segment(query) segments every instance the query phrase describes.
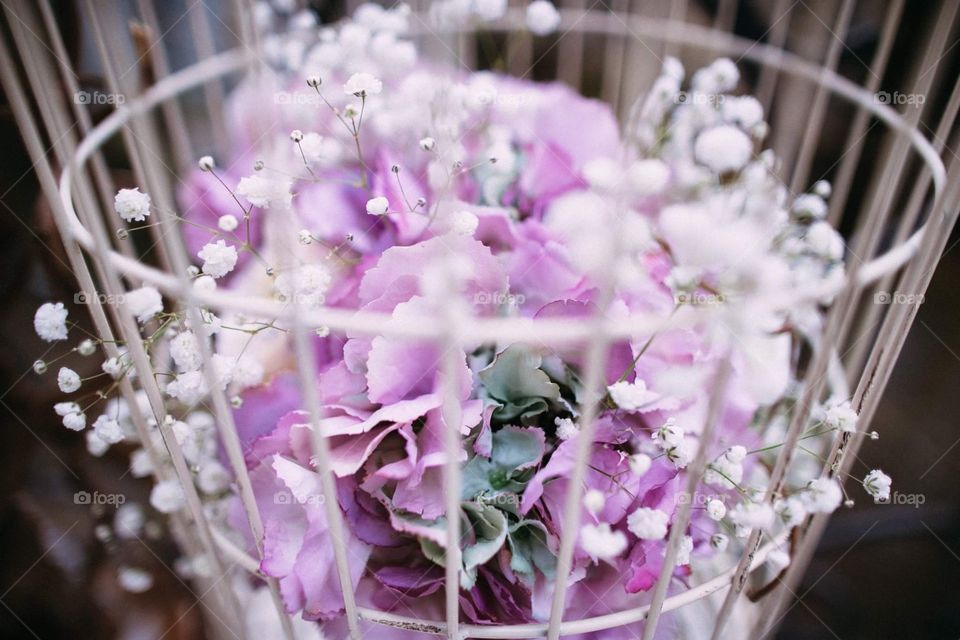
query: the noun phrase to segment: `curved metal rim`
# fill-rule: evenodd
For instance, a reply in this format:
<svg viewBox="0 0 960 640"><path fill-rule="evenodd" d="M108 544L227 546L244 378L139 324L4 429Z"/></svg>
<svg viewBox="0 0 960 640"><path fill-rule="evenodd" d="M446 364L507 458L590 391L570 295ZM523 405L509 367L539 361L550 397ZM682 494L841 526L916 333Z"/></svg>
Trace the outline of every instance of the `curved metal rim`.
<svg viewBox="0 0 960 640"><path fill-rule="evenodd" d="M563 634L580 634L598 631L641 621L646 617L650 605L644 605L619 612L563 622ZM471 624L460 625L463 638L512 639L544 638L548 628L548 623L521 624L491 626ZM368 622L398 628L415 630L436 635L445 635L447 630L446 623L442 621L433 621L380 611L366 607L358 607L359 616ZM671 611L711 595L727 586L736 569L736 564L705 582L665 599L662 611ZM214 528L214 540L230 559L250 574L262 578L258 561L236 545L222 532ZM790 532L783 531L758 550L749 571L755 570L764 564L770 553L787 542Z"/></svg>
<svg viewBox="0 0 960 640"><path fill-rule="evenodd" d="M590 33L646 35L652 39L706 49L751 60L815 82L823 83L839 96L871 112L897 133L908 137L911 144L927 165L933 178L935 193L941 193L945 180L945 169L935 150L917 129L908 125L900 115L888 106L875 103L871 95L857 85L832 71L819 67L783 50L694 25L640 16L629 17L630 23L602 19L605 14L593 11L574 17L572 10L563 10L564 25L575 21L577 29ZM251 53L234 49L195 64L165 78L119 108L97 126L82 140L72 161L62 172L59 183L61 200L70 223L70 233L88 252L95 251L93 238L77 217L72 197L73 176L82 168L93 153L132 118L187 90L242 69L255 61ZM198 292L183 286L175 276L111 250L106 256L120 272L154 286L171 296L190 299L214 309L262 314L281 319L292 319L295 311L272 299L220 291ZM491 340L579 342L587 339L594 331L589 327L566 319L485 318L475 317L464 327L461 337L464 342ZM326 326L333 330L426 339L440 339L442 329L433 323L421 321L398 322L386 313L333 308L299 310L301 322L314 326ZM857 273L857 287L866 287L887 273L897 270L912 258L929 223L929 215L923 226L904 242L861 266ZM684 325L676 317L670 320L634 315L606 326L607 336L622 338ZM495 22L490 28L509 31L510 25Z"/></svg>

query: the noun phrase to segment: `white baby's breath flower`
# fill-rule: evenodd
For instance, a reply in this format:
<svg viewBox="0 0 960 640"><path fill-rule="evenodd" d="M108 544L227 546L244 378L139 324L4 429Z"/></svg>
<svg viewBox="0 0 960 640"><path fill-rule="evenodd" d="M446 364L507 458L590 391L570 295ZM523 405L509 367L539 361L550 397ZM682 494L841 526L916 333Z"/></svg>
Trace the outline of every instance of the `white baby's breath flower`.
<svg viewBox="0 0 960 640"><path fill-rule="evenodd" d="M803 217L817 219L823 219L827 213L827 205L823 198L815 194L802 194L795 199L793 203L792 210L797 214Z"/></svg>
<svg viewBox="0 0 960 640"><path fill-rule="evenodd" d="M620 556L626 549L628 542L625 534L621 531L611 530L609 523L604 523L595 524L588 524L582 527L580 540L582 548L592 557L601 560L608 560Z"/></svg>
<svg viewBox="0 0 960 640"><path fill-rule="evenodd" d="M198 166L201 171L211 171L215 167L215 163L212 156L207 155L200 158L198 162Z"/></svg>
<svg viewBox="0 0 960 640"><path fill-rule="evenodd" d="M849 433L853 433L856 429L859 416L852 408L850 401L834 401L828 407L824 419L825 425L829 428Z"/></svg>
<svg viewBox="0 0 960 640"><path fill-rule="evenodd" d="M149 455L145 449L140 448L132 451L130 458L130 471L133 476L137 478L141 478L149 476L153 471L153 465Z"/></svg>
<svg viewBox="0 0 960 640"><path fill-rule="evenodd" d="M380 94L382 90L382 82L370 73L359 72L352 75L344 85L344 92L348 95L360 97Z"/></svg>
<svg viewBox="0 0 960 640"><path fill-rule="evenodd" d="M554 421L556 428L556 435L559 440L568 440L577 436L580 432L579 428L571 418L563 418L557 417Z"/></svg>
<svg viewBox="0 0 960 640"><path fill-rule="evenodd" d="M667 419L659 429L652 434L651 439L662 449L666 449L677 446L683 441L684 431L678 424L673 417Z"/></svg>
<svg viewBox="0 0 960 640"><path fill-rule="evenodd" d="M248 200L255 207L267 208L275 204L289 204L292 198L290 191L290 182L284 179L274 178L267 178L261 175L256 174L241 178L237 186L237 193Z"/></svg>
<svg viewBox="0 0 960 640"><path fill-rule="evenodd" d="M507 0L474 0L473 5L474 11L481 20L488 21L493 21L499 19L504 16L507 8Z"/></svg>
<svg viewBox="0 0 960 640"><path fill-rule="evenodd" d="M202 361L202 356L199 344L194 333L190 331L184 331L174 336L169 342L170 354L179 372L195 371L200 368Z"/></svg>
<svg viewBox="0 0 960 640"><path fill-rule="evenodd" d="M452 214L449 223L450 230L455 234L466 236L472 236L477 229L479 224L479 218L470 211L462 210Z"/></svg>
<svg viewBox="0 0 960 640"><path fill-rule="evenodd" d="M647 389L645 382L639 379L632 383L622 381L616 382L608 387L608 391L612 400L616 403L619 408L628 411L637 411L643 409L645 405L649 405L652 402L659 399L660 395Z"/></svg>
<svg viewBox="0 0 960 640"><path fill-rule="evenodd" d="M753 144L747 135L739 128L729 125L721 125L705 129L697 136L694 146L694 154L697 161L706 166L716 173L721 174L740 170L750 159L753 148Z"/></svg>
<svg viewBox="0 0 960 640"><path fill-rule="evenodd" d="M717 499L711 499L706 506L706 511L709 517L715 521L719 521L723 519L727 512L726 507L722 501Z"/></svg>
<svg viewBox="0 0 960 640"><path fill-rule="evenodd" d="M324 165L325 166L336 162L340 157L342 149L340 144L336 139L323 136L314 132L309 132L304 135L300 145L300 151L308 163Z"/></svg>
<svg viewBox="0 0 960 640"><path fill-rule="evenodd" d="M422 150L427 151L431 151L435 148L436 144L435 139L431 137L424 137L419 141L419 145Z"/></svg>
<svg viewBox="0 0 960 640"><path fill-rule="evenodd" d="M116 357L111 357L104 361L100 368L113 379L118 379L122 373L124 366L120 359Z"/></svg>
<svg viewBox="0 0 960 640"><path fill-rule="evenodd" d="M115 444L121 442L124 438L123 430L117 420L113 419L106 415L100 415L94 422L92 426L98 437L109 444Z"/></svg>
<svg viewBox="0 0 960 640"><path fill-rule="evenodd" d="M58 388L64 393L72 393L78 390L81 385L81 378L75 371L67 367L62 367L58 373Z"/></svg>
<svg viewBox="0 0 960 640"><path fill-rule="evenodd" d="M842 490L838 482L833 479L823 477L810 481L802 494L805 506L810 513L831 513L837 509L843 500Z"/></svg>
<svg viewBox="0 0 960 640"><path fill-rule="evenodd" d="M148 321L163 310L162 297L156 288L149 286L146 286L127 292L124 297L124 303L129 313L135 317L140 323L144 323Z"/></svg>
<svg viewBox="0 0 960 640"><path fill-rule="evenodd" d="M153 586L154 580L152 574L142 569L126 566L121 566L117 572L117 577L118 583L126 592L137 594L146 592Z"/></svg>
<svg viewBox="0 0 960 640"><path fill-rule="evenodd" d="M201 371L192 371L179 374L176 378L167 385L166 391L168 395L178 400L187 405L196 405L208 392L206 381Z"/></svg>
<svg viewBox="0 0 960 640"><path fill-rule="evenodd" d="M868 494L872 496L876 502L880 502L889 500L892 481L891 478L878 468L869 472L863 480L863 485Z"/></svg>
<svg viewBox="0 0 960 640"><path fill-rule="evenodd" d="M196 483L199 489L204 493L208 495L213 495L221 493L229 487L232 478L222 464L215 460L208 460L201 466L196 479Z"/></svg>
<svg viewBox="0 0 960 640"><path fill-rule="evenodd" d="M370 215L378 216L386 214L389 207L389 202L386 197L379 196L368 200L366 204L366 212Z"/></svg>
<svg viewBox="0 0 960 640"><path fill-rule="evenodd" d="M151 199L149 195L140 192L138 188L132 189L120 189L116 195L114 203L115 210L119 216L127 222L142 221L146 219L150 214Z"/></svg>
<svg viewBox="0 0 960 640"><path fill-rule="evenodd" d="M182 489L179 483L175 480L168 480L157 483L153 488L150 497L150 503L157 511L167 514L174 513L183 507L185 503L185 497Z"/></svg>
<svg viewBox="0 0 960 640"><path fill-rule="evenodd" d="M61 302L53 303L48 302L40 306L36 311L34 315L34 328L38 336L42 339L48 342L52 342L67 339L68 335L66 323L68 312Z"/></svg>
<svg viewBox="0 0 960 640"><path fill-rule="evenodd" d="M560 24L561 18L559 13L552 3L545 0L536 0L528 5L526 12L526 23L529 30L536 35L541 36L547 35L556 31Z"/></svg>
<svg viewBox="0 0 960 640"><path fill-rule="evenodd" d="M676 566L682 566L690 564L690 557L694 547L692 536L683 536L680 543L676 559ZM666 556L666 547L662 553Z"/></svg>
<svg viewBox="0 0 960 640"><path fill-rule="evenodd" d="M734 523L742 527L749 529L769 529L772 525L775 518L775 514L772 507L768 504L748 501L744 501L734 507L729 513L730 520Z"/></svg>
<svg viewBox="0 0 960 640"><path fill-rule="evenodd" d="M652 509L644 507L640 507L628 516L627 521L627 525L629 530L640 539L651 540L661 540L666 536L669 517L667 513L657 509Z"/></svg>
<svg viewBox="0 0 960 640"><path fill-rule="evenodd" d="M82 431L86 425L86 416L78 407L76 411L64 415L62 422L65 428L75 431Z"/></svg>
<svg viewBox="0 0 960 640"><path fill-rule="evenodd" d="M88 430L86 433L86 444L88 452L95 457L101 457L109 450L110 444L104 440L93 430Z"/></svg>
<svg viewBox="0 0 960 640"><path fill-rule="evenodd" d="M637 195L644 197L659 194L665 189L669 181L669 168L663 161L651 158L639 160L631 164L627 171L627 179L630 185Z"/></svg>
<svg viewBox="0 0 960 640"><path fill-rule="evenodd" d="M138 537L145 523L146 519L142 509L137 503L125 503L117 508L113 521L114 533L121 539L133 539Z"/></svg>
<svg viewBox="0 0 960 640"><path fill-rule="evenodd" d="M695 440L690 438L685 438L675 446L665 450L665 456L676 468L681 469L685 468L693 459L696 452L696 447Z"/></svg>
<svg viewBox="0 0 960 640"><path fill-rule="evenodd" d="M54 410L57 415L63 417L73 413L80 412L81 408L78 403L69 401L65 402L59 402L54 405Z"/></svg>
<svg viewBox="0 0 960 640"><path fill-rule="evenodd" d="M209 275L214 278L220 278L231 272L237 263L238 256L236 248L231 245L227 245L223 240L219 240L215 243L208 243L198 252L198 256L203 262L202 269L203 273Z"/></svg>
<svg viewBox="0 0 960 640"><path fill-rule="evenodd" d="M325 294L331 282L331 275L329 271L320 265L308 264L286 271L278 275L274 283L274 289L281 301L313 307L321 305L325 299Z"/></svg>
<svg viewBox="0 0 960 640"><path fill-rule="evenodd" d="M733 488L741 483L743 475L743 469L742 462L746 455L746 449L741 446L734 446L727 450L709 465L704 476L704 482L713 486L724 488Z"/></svg>
<svg viewBox="0 0 960 640"><path fill-rule="evenodd" d="M759 124L763 121L763 108L760 102L752 96L725 96L721 105L721 109L724 119L728 122L739 126L745 130L749 130Z"/></svg>
<svg viewBox="0 0 960 640"><path fill-rule="evenodd" d="M594 515L600 512L603 508L606 501L604 494L600 491L596 489L590 489L585 493L583 501L585 509Z"/></svg>
<svg viewBox="0 0 960 640"><path fill-rule="evenodd" d="M232 232L240 225L235 215L227 214L219 217L218 222L218 227L225 232Z"/></svg>
<svg viewBox="0 0 960 640"><path fill-rule="evenodd" d="M629 466L633 474L639 477L645 475L649 470L652 464L652 460L649 455L642 453L635 453L629 457Z"/></svg>
<svg viewBox="0 0 960 640"><path fill-rule="evenodd" d="M194 280L192 285L195 291L208 293L216 290L217 286L215 279L211 276L207 275L201 275Z"/></svg>

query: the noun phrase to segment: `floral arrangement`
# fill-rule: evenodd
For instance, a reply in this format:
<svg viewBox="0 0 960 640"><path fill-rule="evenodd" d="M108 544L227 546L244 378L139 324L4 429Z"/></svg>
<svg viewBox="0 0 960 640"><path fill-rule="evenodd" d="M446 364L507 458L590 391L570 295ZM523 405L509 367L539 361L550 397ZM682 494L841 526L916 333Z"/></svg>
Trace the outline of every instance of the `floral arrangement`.
<svg viewBox="0 0 960 640"><path fill-rule="evenodd" d="M689 584L712 576L754 527L771 534L799 525L809 513L833 511L845 500L841 483L821 475L824 451L833 432L857 430L857 416L841 396L815 411L785 488L771 506L761 500L798 391L797 361L821 331L822 311L844 283L843 241L825 220L827 182L793 198L777 177L777 158L761 147L767 128L757 100L732 94L740 75L731 60L719 59L686 79L683 67L672 58L621 129L609 107L558 84L539 84L490 73L453 73L417 60L417 50L405 37L410 10L363 5L350 22L317 30L303 15L289 18L285 35L266 39L265 50L278 71L269 92L253 80L235 89L226 116L232 135L230 157L201 159L180 193L180 212L156 212L148 194L124 188L116 196L116 213L137 232L159 215L176 216L196 265L189 273L197 290L223 289L299 305L377 311L399 322L429 322L445 312L478 317L606 319L629 323L633 317L660 318L668 328L612 342L607 351L603 390L584 385L585 348L533 343L485 343L462 346L453 375L462 421L447 425L443 410L441 348L430 342L317 329L312 337L323 415L354 586L361 604L431 620L442 620L446 537L443 433L451 428L461 433L461 617L481 625L543 620L549 615L560 537L577 536L565 619L575 619L643 604L658 575L690 461L708 446L708 468L699 485L675 570L675 579ZM217 439L199 343L210 345L220 388L228 393L264 527L262 573L278 579L286 610L320 622L330 638L345 634L340 588L288 326L275 319L204 311L198 327L177 303L146 287L128 293L120 306L140 322L173 427L211 518L250 551L255 548ZM104 361L105 387L61 367L58 384L72 398L54 407L67 429L85 432L91 454L136 438L129 416L140 411L154 428L155 445L164 450L149 404L130 406L116 394L120 380L137 376L128 356ZM597 403L578 533L562 531L563 507L586 404ZM36 312L36 332L47 341L68 340L66 307L48 302ZM472 10L448 1L434 8L444 21L499 18L503 3L476 3ZM722 362L732 365L712 441L700 440ZM183 487L170 481L155 485L150 506L163 514L184 508ZM532 31L547 33L558 25L551 4L537 1L528 14ZM877 500L889 496L890 478L877 469L858 482ZM128 504L117 516L119 530L142 527L144 507ZM147 477L154 469L143 448L130 455L133 474ZM770 556L775 569L790 562L786 546ZM73 350L92 356L99 341L86 339Z"/></svg>

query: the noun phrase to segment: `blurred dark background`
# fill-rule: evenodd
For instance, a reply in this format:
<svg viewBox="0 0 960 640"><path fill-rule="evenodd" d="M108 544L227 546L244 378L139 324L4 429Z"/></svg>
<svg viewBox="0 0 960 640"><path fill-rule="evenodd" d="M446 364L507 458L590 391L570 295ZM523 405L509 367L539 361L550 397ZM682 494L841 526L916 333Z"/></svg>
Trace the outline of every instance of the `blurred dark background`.
<svg viewBox="0 0 960 640"><path fill-rule="evenodd" d="M0 332L3 348L0 360L0 558L0 638L173 638L202 638L201 612L189 587L170 570L177 553L163 538L103 544L97 537L97 525L108 522L113 513L74 503L73 494L81 490L119 491L143 501L148 483L124 476L129 452L116 447L101 459L88 455L82 436L64 429L50 408L59 398L54 376L35 376L31 364L49 348L32 333L32 316L37 306L48 299L71 300L76 287L5 97L0 100L0 273ZM887 471L899 493L922 496L922 505L875 505L853 485L858 504L835 514L776 636L785 640L837 637L845 640L883 638L960 638L960 429L958 425L960 366L960 251L953 236L918 316L873 425L882 437L864 445L853 474L860 477L875 467ZM943 3L911 0L907 4L883 89L898 90ZM858 2L839 70L860 80L876 46L885 2ZM798 50L821 46L809 33L824 26L810 17L817 11L830 16L840 3L798 1L787 44ZM774 20L772 2L742 1L735 21L737 34L762 39ZM136 596L119 589L114 575L118 566L129 563L151 569L156 581L152 589ZM71 54L81 59L89 46L80 35L77 7L71 2L54 2ZM843 107L830 110L825 128L842 145L852 113ZM958 76L960 52L955 28L942 66L949 79ZM98 359L72 356L63 362L83 373L97 369ZM315 5L323 19L336 18L344 9L337 2ZM691 2L691 10L709 17L720 9L715 1ZM82 307L70 306L70 316L91 330ZM933 129L939 114L933 108L923 119ZM819 157L812 175L819 176L828 166ZM949 140L944 155L956 156L955 140ZM168 9L171 20L180 12L174 1ZM95 87L98 78L83 78Z"/></svg>

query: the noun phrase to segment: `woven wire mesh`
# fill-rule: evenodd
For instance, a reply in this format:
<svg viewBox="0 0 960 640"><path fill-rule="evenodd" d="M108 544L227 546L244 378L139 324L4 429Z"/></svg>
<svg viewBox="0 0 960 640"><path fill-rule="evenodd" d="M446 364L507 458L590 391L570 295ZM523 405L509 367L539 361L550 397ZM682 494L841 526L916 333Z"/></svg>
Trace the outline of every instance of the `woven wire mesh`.
<svg viewBox="0 0 960 640"><path fill-rule="evenodd" d="M179 177L201 155L226 140L223 122L226 89L240 77L271 73L262 61L250 4L242 0L212 8L196 2L185 10L183 27L194 44L197 62L172 71L177 46L164 38L154 2L142 0L124 7L88 0L81 2L82 16L110 91L127 99L94 127L89 104L74 98L81 90L49 0L5 3L8 31L0 48L0 72L75 273L108 356L118 356L117 338L128 346L138 377L121 381L119 392L133 404L136 390L145 391L174 467L165 467L142 417L132 418L160 479L176 478L184 487L188 506L171 520L183 552L209 559L218 578L240 567L268 584L288 638L293 636L274 581L261 575L258 561L209 523L182 451L167 421L163 397L136 323L110 303L141 283L155 286L199 324L201 309L241 312L290 322L305 407L313 420L313 446L351 635L361 637L361 620L455 638L553 638L645 621L644 638L653 637L662 613L711 601L707 615L715 637L755 637L776 615L805 568L827 519L822 513L812 517L792 533L794 560L777 587L753 604L742 597L751 574L783 539L762 544L760 531L752 531L738 563L687 589L667 594L690 504L680 509L668 542L666 559L648 605L585 620L563 620L563 606L575 540L587 450L581 446L570 484L550 621L488 627L459 621L459 548L448 549L445 620L422 620L357 605L326 443L318 426L322 415L310 336L314 328L433 341L446 347L491 340L525 342L554 349L576 344L588 353L584 376L587 389L601 389L606 348L612 340L664 328L662 319L637 316L614 322L601 311L591 320L478 318L447 313L421 322L401 324L375 312L304 308L229 292L197 292L187 278L188 259L174 220L166 215L151 231L154 246L146 258L125 234L117 234L110 201L116 188L101 151L119 138L137 183L153 194L160 211L174 211ZM726 54L745 67L769 116L784 183L795 194L819 179L820 167L834 185L828 219L845 233L850 260L848 284L830 308L822 338L801 371L804 383L767 489L767 501L777 492L811 411L829 387L849 389L863 429L837 435L823 469L827 475L842 477L856 455L919 304L873 305L875 293L895 291L922 298L957 215L960 161L945 167L939 155L955 134L960 85L939 69L957 13L957 2L944 2L923 47L919 47L904 94L944 97L935 132L918 130L923 110L877 99L906 3L901 0L886 5L876 51L857 83L837 73L856 2L837 2L820 15L802 3L776 2L764 42L743 39L733 33L739 3L721 0L713 16L688 2L651 3L622 0L611 4L571 2L562 6L562 27L554 38L534 38L522 28L522 6L486 28L499 36L512 75L562 80L608 101L623 119L650 84L667 54L696 62ZM227 395L217 391L209 348L203 347L204 371L210 383L212 408L259 553L263 529ZM485 59L474 32L442 32L431 26L428 6L416 6L413 21L420 48L435 60L470 69ZM214 578L205 586L220 624L236 635L243 610L229 580ZM821 55L804 57L785 49L791 21L809 17L815 15ZM852 114L841 145L822 133L829 109L845 104ZM448 424L460 423L454 385L455 358L446 358L444 416ZM458 511L460 472L456 456L449 455L445 477L448 514ZM723 383L715 384L711 415L701 436L706 440L723 400ZM585 444L597 411L596 401L582 407ZM450 453L460 448L460 434L448 429L445 444ZM706 446L690 467L703 474ZM690 495L702 478L694 470L685 491ZM458 518L447 518L450 538L457 538ZM880 153L867 155L867 138L878 141ZM123 25L126 10L137 28ZM230 33L219 43L214 33Z"/></svg>

